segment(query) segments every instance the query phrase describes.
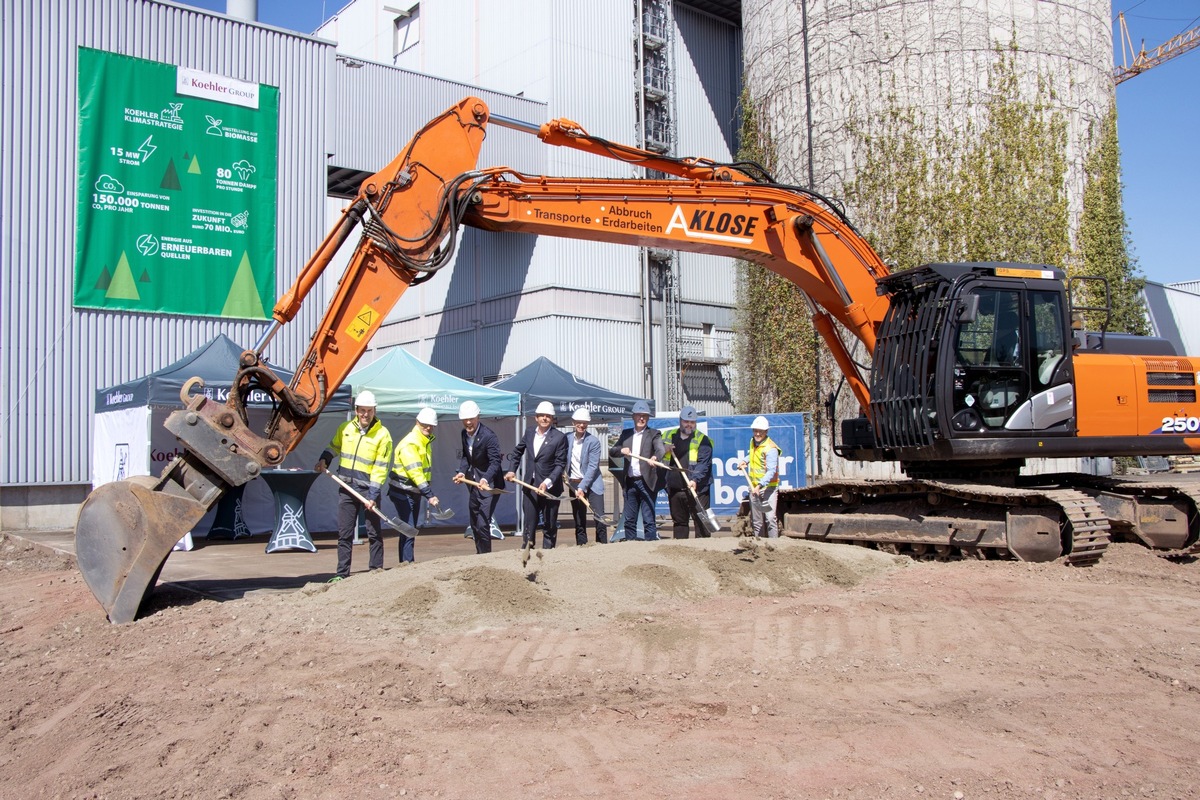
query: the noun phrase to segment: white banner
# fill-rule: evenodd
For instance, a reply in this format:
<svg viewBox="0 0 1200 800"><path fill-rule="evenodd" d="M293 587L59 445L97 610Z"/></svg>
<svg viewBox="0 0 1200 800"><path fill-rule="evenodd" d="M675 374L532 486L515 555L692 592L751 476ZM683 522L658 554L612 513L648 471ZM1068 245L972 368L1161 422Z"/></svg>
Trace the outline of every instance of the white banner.
<svg viewBox="0 0 1200 800"><path fill-rule="evenodd" d="M232 78L191 69L180 67L177 70L177 81L176 90L178 94L185 95L257 109L259 105L259 84L240 81Z"/></svg>
<svg viewBox="0 0 1200 800"><path fill-rule="evenodd" d="M132 476L151 474L149 459L150 454L149 439L150 409L143 406L99 413L95 415L95 444L93 448L93 489L113 481L126 479Z"/></svg>

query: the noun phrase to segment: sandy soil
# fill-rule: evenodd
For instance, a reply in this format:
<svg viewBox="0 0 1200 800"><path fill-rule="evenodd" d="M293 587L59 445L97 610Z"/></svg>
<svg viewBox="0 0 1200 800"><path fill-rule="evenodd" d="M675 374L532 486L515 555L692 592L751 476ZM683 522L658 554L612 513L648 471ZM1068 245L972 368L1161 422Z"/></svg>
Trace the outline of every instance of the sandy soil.
<svg viewBox="0 0 1200 800"><path fill-rule="evenodd" d="M130 626L110 626L71 562L9 538L0 540L0 797L194 798L665 798L1193 798L1200 795L1200 634L1196 626L1200 564L1171 564L1134 545L1118 544L1092 569L999 562L918 563L868 550L788 541L754 547L734 538L560 548L522 566L515 552L438 559L289 593L218 603L178 592L157 591L149 614Z"/></svg>

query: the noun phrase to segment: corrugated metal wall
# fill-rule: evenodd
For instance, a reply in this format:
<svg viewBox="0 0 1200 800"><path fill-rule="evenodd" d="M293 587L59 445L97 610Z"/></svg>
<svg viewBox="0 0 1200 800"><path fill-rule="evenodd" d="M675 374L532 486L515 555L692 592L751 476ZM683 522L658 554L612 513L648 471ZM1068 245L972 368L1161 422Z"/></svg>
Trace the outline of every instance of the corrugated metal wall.
<svg viewBox="0 0 1200 800"><path fill-rule="evenodd" d="M185 355L221 331L242 344L252 345L267 323L79 310L72 308L76 208L77 96L77 47L84 46L197 69L280 87L277 283L280 292L289 285L324 233L326 84L334 53L329 43L188 8L146 0L6 0L4 7L0 92L4 122L0 158L3 287L0 359L3 451L0 455L0 485L84 484L90 482L91 422L95 390L153 371ZM278 363L289 364L300 355L325 298L314 297L293 325L276 337L270 356Z"/></svg>

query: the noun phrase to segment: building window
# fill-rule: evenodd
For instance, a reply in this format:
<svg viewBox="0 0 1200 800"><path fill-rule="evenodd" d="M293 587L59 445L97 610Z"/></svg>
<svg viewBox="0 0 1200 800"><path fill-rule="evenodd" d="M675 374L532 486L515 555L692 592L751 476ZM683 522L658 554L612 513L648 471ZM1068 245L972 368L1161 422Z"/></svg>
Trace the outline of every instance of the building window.
<svg viewBox="0 0 1200 800"><path fill-rule="evenodd" d="M419 4L399 14L394 20L394 56L397 56L418 44L420 39Z"/></svg>

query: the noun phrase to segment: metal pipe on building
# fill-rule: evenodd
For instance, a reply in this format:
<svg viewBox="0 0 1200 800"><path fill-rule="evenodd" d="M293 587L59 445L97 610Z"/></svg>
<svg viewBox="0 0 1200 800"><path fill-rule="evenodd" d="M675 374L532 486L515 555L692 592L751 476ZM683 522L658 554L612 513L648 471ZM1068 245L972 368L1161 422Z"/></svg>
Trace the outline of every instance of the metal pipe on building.
<svg viewBox="0 0 1200 800"><path fill-rule="evenodd" d="M233 18L253 22L258 22L258 0L226 0L226 15Z"/></svg>

